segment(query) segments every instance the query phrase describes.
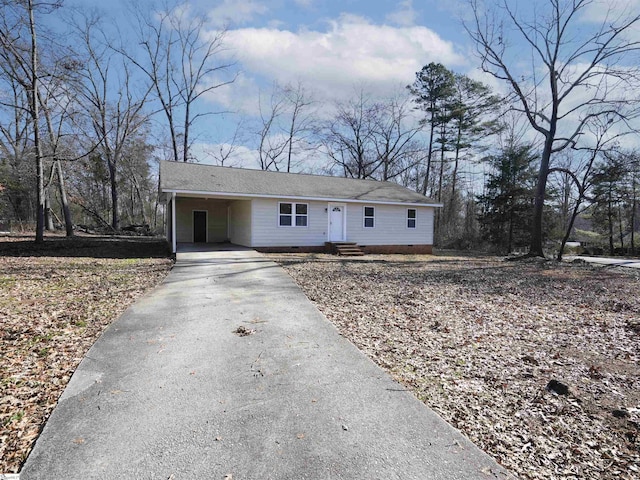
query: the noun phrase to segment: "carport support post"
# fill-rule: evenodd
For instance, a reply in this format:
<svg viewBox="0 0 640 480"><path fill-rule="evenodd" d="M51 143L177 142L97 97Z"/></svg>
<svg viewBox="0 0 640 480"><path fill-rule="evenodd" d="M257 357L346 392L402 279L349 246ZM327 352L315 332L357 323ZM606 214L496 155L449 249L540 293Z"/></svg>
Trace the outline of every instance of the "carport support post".
<svg viewBox="0 0 640 480"><path fill-rule="evenodd" d="M176 193L174 192L172 193L171 208L171 220L172 224L171 228L172 232L172 253L176 253L177 249L176 228L176 209L175 205L176 199Z"/></svg>

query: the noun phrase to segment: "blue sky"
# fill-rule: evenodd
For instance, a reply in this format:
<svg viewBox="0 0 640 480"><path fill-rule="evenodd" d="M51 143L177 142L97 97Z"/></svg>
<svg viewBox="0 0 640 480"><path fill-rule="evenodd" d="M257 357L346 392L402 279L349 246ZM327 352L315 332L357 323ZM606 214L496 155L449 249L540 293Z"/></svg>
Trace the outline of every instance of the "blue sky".
<svg viewBox="0 0 640 480"><path fill-rule="evenodd" d="M222 0L209 1L194 2L194 8L208 12L213 27L228 25L225 43L236 59L239 76L233 84L213 92L209 100L226 110L238 112L238 115L227 115L211 123L209 133L217 132L218 138L209 138L208 143L226 142L231 134L230 128L241 117L249 120L258 113L259 97L268 97L273 84L301 83L319 104L327 105L353 97L356 91L363 89L374 96L389 97L405 92L405 86L413 82L416 72L429 62L441 62L451 69L467 73L475 69L468 53L468 44L455 11L456 0L445 2L434 0L371 1L361 0ZM246 157L252 157L251 139L245 139Z"/></svg>
<svg viewBox="0 0 640 480"><path fill-rule="evenodd" d="M222 22L229 21L230 28L225 42L236 52L242 74L237 84L229 88L230 102L243 107L236 94L248 104L253 103L247 93L273 81L284 83L299 81L322 97L336 99L352 94L354 86L363 86L375 94L388 95L412 82L416 71L429 62L440 62L452 69L467 70L473 67L466 54L466 41L452 11L441 7L445 2L432 0L415 3L410 0L399 1L323 0L250 0L244 1L224 0L209 12Z"/></svg>
<svg viewBox="0 0 640 480"><path fill-rule="evenodd" d="M236 61L237 79L233 84L216 90L208 97L204 109L234 112L223 116L207 117L206 122L198 125L199 155L204 161L206 149L228 141L238 121L242 118L248 121L245 130L251 133L251 120L258 112L259 97L267 98L274 84L301 83L321 106L353 97L356 91L363 89L373 96L390 97L404 91L404 87L413 82L416 72L429 62L440 62L453 71L467 74L488 84L498 91L504 91L505 86L479 71L473 48L458 18L468 10L462 0L191 0L191 11L205 17L212 32L226 25L228 30L224 41L229 53ZM584 20L601 20L606 7L627 6L634 10L640 9L640 0L596 0L584 14ZM122 17L126 0L118 1L105 5L103 0L75 0L75 4L92 5L107 11L124 24L127 20ZM252 140L245 137L243 149L245 160L254 156ZM520 2L520 8L530 8L529 2ZM66 0L68 5L74 5L74 0ZM524 64L528 56L523 55Z"/></svg>
<svg viewBox="0 0 640 480"><path fill-rule="evenodd" d="M201 111L224 111L228 114L203 117L192 129L198 139L193 151L200 161L209 162L207 151L218 150L220 145L230 143L239 122L243 122L243 137L236 143L241 143L239 165L256 168L256 129L260 103L270 96L274 84L301 84L326 116L334 102L345 101L364 91L372 97L388 98L406 93L406 86L414 81L416 72L429 62L439 62L458 72L474 72L474 62L469 52L469 44L459 22L456 9L461 0L189 0L190 14L204 17L212 35L224 27L228 28L224 40L227 54L235 61L234 69L238 76L233 84L212 91L197 108ZM132 26L127 14L129 4L163 7L163 0L65 0L64 7L94 8L103 15L108 24L117 26L123 34Z"/></svg>

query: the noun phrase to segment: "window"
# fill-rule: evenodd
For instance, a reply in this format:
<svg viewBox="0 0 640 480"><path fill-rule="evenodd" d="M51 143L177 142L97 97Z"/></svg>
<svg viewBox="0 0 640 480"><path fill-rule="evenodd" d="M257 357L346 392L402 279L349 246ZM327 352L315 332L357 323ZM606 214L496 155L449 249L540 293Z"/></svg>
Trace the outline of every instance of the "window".
<svg viewBox="0 0 640 480"><path fill-rule="evenodd" d="M295 214L296 212L295 221L295 226L300 226L307 227L308 211L308 204L295 204Z"/></svg>
<svg viewBox="0 0 640 480"><path fill-rule="evenodd" d="M407 211L407 228L415 229L416 227L416 221L417 213L416 209L410 208Z"/></svg>
<svg viewBox="0 0 640 480"><path fill-rule="evenodd" d="M294 227L306 227L308 224L308 204L302 203L279 203L279 226Z"/></svg>
<svg viewBox="0 0 640 480"><path fill-rule="evenodd" d="M292 226L292 211L293 204L289 203L279 203L279 226Z"/></svg>
<svg viewBox="0 0 640 480"><path fill-rule="evenodd" d="M369 228L373 228L375 223L375 208L373 207L364 207L364 227Z"/></svg>

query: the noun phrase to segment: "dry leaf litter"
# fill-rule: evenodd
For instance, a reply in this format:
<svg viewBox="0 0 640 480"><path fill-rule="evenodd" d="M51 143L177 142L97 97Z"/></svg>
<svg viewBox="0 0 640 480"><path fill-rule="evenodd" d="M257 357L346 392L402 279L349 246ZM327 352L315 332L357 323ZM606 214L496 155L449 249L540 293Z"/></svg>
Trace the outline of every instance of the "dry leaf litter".
<svg viewBox="0 0 640 480"><path fill-rule="evenodd" d="M400 382L514 474L523 479L640 479L640 442L638 438L640 417L640 271L536 260L509 262L494 258L373 255L360 259L345 259L324 255L274 255L307 295L344 335Z"/></svg>
<svg viewBox="0 0 640 480"><path fill-rule="evenodd" d="M164 278L171 266L170 260L161 258L143 259L126 259L63 257L19 257L0 257L0 377L0 473L17 473L73 372L87 351L104 329L138 298Z"/></svg>

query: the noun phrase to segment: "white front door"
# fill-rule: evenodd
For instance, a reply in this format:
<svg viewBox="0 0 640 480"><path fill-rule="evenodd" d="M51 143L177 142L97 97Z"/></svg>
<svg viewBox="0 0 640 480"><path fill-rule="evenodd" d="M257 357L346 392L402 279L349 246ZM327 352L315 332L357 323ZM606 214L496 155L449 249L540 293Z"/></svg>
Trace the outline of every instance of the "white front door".
<svg viewBox="0 0 640 480"><path fill-rule="evenodd" d="M345 241L345 236L346 218L345 214L346 206L345 204L328 204L329 216L329 242L336 242Z"/></svg>

